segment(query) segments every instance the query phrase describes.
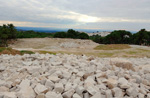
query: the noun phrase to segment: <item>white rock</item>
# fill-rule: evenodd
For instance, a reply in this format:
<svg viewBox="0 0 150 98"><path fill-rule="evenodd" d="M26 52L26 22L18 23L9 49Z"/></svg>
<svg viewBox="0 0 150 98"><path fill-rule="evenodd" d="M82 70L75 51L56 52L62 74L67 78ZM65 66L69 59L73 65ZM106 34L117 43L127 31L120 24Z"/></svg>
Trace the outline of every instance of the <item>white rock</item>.
<svg viewBox="0 0 150 98"><path fill-rule="evenodd" d="M117 87L116 87L112 89L112 94L113 92L114 97L121 98L123 97L123 94L122 89L121 89Z"/></svg>
<svg viewBox="0 0 150 98"><path fill-rule="evenodd" d="M46 87L50 89L48 90L52 90L53 89L55 84L51 81L49 80L47 80L45 84Z"/></svg>
<svg viewBox="0 0 150 98"><path fill-rule="evenodd" d="M121 67L125 69L132 70L134 71L135 69L133 67L131 62L127 60L124 59L114 58L112 60L111 58L110 64L113 65L118 66L116 67Z"/></svg>
<svg viewBox="0 0 150 98"><path fill-rule="evenodd" d="M97 92L96 94L91 97L92 98L102 98L102 97L100 92Z"/></svg>
<svg viewBox="0 0 150 98"><path fill-rule="evenodd" d="M72 98L83 98L81 97L77 94L75 93Z"/></svg>
<svg viewBox="0 0 150 98"><path fill-rule="evenodd" d="M130 88L130 87L127 80L124 78L119 78L118 83L121 88Z"/></svg>
<svg viewBox="0 0 150 98"><path fill-rule="evenodd" d="M28 66L27 69L27 71L31 74L38 72L40 72L41 68L40 66Z"/></svg>
<svg viewBox="0 0 150 98"><path fill-rule="evenodd" d="M57 93L62 93L64 89L63 84L61 83L55 83L55 86L54 91Z"/></svg>
<svg viewBox="0 0 150 98"><path fill-rule="evenodd" d="M72 87L72 85L69 81L65 86L65 91L67 91L71 89Z"/></svg>
<svg viewBox="0 0 150 98"><path fill-rule="evenodd" d="M8 88L4 86L0 86L0 92L9 92L9 88Z"/></svg>
<svg viewBox="0 0 150 98"><path fill-rule="evenodd" d="M0 92L0 98L17 98L16 93L14 92Z"/></svg>
<svg viewBox="0 0 150 98"><path fill-rule="evenodd" d="M144 95L140 93L138 94L138 98L144 98Z"/></svg>
<svg viewBox="0 0 150 98"><path fill-rule="evenodd" d="M20 88L20 90L17 94L18 97L21 98L34 98L36 94L35 93L31 86L30 85L30 80L25 79L24 81L23 79L19 86Z"/></svg>
<svg viewBox="0 0 150 98"><path fill-rule="evenodd" d="M37 94L44 93L46 93L48 91L48 87L47 89L44 85L39 84L38 83L34 89Z"/></svg>
<svg viewBox="0 0 150 98"><path fill-rule="evenodd" d="M98 88L101 90L106 90L106 86L103 84L99 85L98 84Z"/></svg>
<svg viewBox="0 0 150 98"><path fill-rule="evenodd" d="M140 65L141 69L139 70L142 70L145 74L150 73L150 65L142 65L141 67Z"/></svg>
<svg viewBox="0 0 150 98"><path fill-rule="evenodd" d="M45 96L45 98L63 98L61 94L58 94L54 92L49 91L51 92L47 92Z"/></svg>
<svg viewBox="0 0 150 98"><path fill-rule="evenodd" d="M110 89L111 89L117 86L118 85L118 81L114 79L110 78L107 80L107 84Z"/></svg>
<svg viewBox="0 0 150 98"><path fill-rule="evenodd" d="M106 98L113 98L111 90L106 90Z"/></svg>
<svg viewBox="0 0 150 98"><path fill-rule="evenodd" d="M77 86L76 91L77 94L81 96L82 96L83 91L85 91L85 88L82 86Z"/></svg>
<svg viewBox="0 0 150 98"><path fill-rule="evenodd" d="M63 95L63 98L71 98L73 95L75 91L74 89L70 89L70 90L64 93L63 93L62 97Z"/></svg>
<svg viewBox="0 0 150 98"><path fill-rule="evenodd" d="M136 83L140 84L142 81L140 76L138 75L132 75L133 78L136 79Z"/></svg>
<svg viewBox="0 0 150 98"><path fill-rule="evenodd" d="M42 94L37 95L36 98L45 98L45 94L42 93Z"/></svg>
<svg viewBox="0 0 150 98"><path fill-rule="evenodd" d="M79 72L78 71L77 76L81 77L85 74L83 72Z"/></svg>
<svg viewBox="0 0 150 98"><path fill-rule="evenodd" d="M130 88L126 90L126 93L130 96L131 96L135 98L138 96L138 91L134 88Z"/></svg>
<svg viewBox="0 0 150 98"><path fill-rule="evenodd" d="M83 95L84 97L82 98L90 98L90 97L89 93L84 93Z"/></svg>
<svg viewBox="0 0 150 98"><path fill-rule="evenodd" d="M55 83L59 82L60 78L57 77L59 76L49 76L48 79Z"/></svg>

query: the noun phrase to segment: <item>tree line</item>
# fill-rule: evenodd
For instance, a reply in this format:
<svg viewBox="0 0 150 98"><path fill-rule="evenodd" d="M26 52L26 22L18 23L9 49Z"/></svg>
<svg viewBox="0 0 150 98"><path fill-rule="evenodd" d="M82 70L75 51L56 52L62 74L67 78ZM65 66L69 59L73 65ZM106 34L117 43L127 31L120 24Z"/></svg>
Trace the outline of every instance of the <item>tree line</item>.
<svg viewBox="0 0 150 98"><path fill-rule="evenodd" d="M90 39L98 43L103 44L129 44L144 45L149 46L150 44L150 31L146 31L145 29L142 29L136 33L134 33L134 34L128 31L124 30L116 30L112 32L108 35L104 37L103 37L99 35L94 35L90 37Z"/></svg>
<svg viewBox="0 0 150 98"><path fill-rule="evenodd" d="M66 32L56 32L53 37L56 38L67 38L80 39L89 39L89 38L88 34L87 34L83 32L79 32L72 29L70 29Z"/></svg>
<svg viewBox="0 0 150 98"><path fill-rule="evenodd" d="M134 33L134 34L128 31L124 30L115 30L113 31L108 35L104 37L100 36L101 35L96 35L90 36L86 33L82 32L79 32L72 29L70 29L66 32L65 32L47 33L31 31L26 31L16 30L15 26L13 24L9 24L5 25L0 26L0 46L8 47L8 42L12 40L16 40L18 38L42 38L46 37L53 38L65 38L82 39L88 39L92 40L97 43L104 44L132 44L141 45L145 45L149 46L150 44L150 31L146 31L145 29L142 29L136 33Z"/></svg>

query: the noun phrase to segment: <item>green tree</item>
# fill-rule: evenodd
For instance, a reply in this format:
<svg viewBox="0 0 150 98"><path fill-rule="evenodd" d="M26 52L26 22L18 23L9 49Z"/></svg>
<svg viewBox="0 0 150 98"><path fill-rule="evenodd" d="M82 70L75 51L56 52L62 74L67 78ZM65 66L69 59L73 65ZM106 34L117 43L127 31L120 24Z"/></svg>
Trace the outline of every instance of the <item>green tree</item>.
<svg viewBox="0 0 150 98"><path fill-rule="evenodd" d="M78 38L81 39L89 39L89 35L85 33L79 33Z"/></svg>
<svg viewBox="0 0 150 98"><path fill-rule="evenodd" d="M78 38L79 32L74 31L76 30L70 29L67 31L67 37L70 38L74 38L74 39Z"/></svg>
<svg viewBox="0 0 150 98"><path fill-rule="evenodd" d="M112 34L107 35L104 39L104 43L107 44L130 44L131 42L132 35L129 31L121 30L116 30L112 32L110 33Z"/></svg>
<svg viewBox="0 0 150 98"><path fill-rule="evenodd" d="M4 46L7 47L8 46L7 42L9 41L7 40L16 39L16 30L14 26L12 25L14 24L9 24L5 25L5 24L2 26L0 26L0 46Z"/></svg>
<svg viewBox="0 0 150 98"><path fill-rule="evenodd" d="M134 44L143 45L147 45L149 42L149 34L145 29L141 29L140 31L134 34L132 39Z"/></svg>
<svg viewBox="0 0 150 98"><path fill-rule="evenodd" d="M57 32L54 34L54 38L66 38L67 36L66 32Z"/></svg>

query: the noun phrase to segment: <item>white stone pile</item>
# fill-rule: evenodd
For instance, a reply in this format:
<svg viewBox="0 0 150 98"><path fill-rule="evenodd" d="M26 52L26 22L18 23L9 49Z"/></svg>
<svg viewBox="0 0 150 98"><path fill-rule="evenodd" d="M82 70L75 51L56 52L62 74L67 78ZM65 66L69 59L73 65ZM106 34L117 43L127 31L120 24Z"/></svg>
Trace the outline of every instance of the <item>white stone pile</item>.
<svg viewBox="0 0 150 98"><path fill-rule="evenodd" d="M45 54L40 54L36 53L31 55L26 54L22 56L18 55L14 56L10 55L0 55L0 98L150 98L150 59L148 58L98 58L83 56L71 55L63 54L65 55L59 54L55 55Z"/></svg>

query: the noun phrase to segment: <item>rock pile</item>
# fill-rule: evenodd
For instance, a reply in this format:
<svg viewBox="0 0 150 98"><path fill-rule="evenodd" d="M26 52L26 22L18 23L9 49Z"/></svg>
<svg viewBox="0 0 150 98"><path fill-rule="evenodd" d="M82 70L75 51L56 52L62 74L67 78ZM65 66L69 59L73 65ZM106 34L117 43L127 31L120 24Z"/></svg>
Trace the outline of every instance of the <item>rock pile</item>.
<svg viewBox="0 0 150 98"><path fill-rule="evenodd" d="M0 98L150 98L150 58L129 58L131 59L123 58L114 58L116 59L108 58L93 58L85 56L81 56L62 54L53 55L47 54L40 54L36 53L31 55L26 54L22 56L18 55L14 56L10 55L1 55L0 58ZM138 66L138 62L140 62Z"/></svg>

